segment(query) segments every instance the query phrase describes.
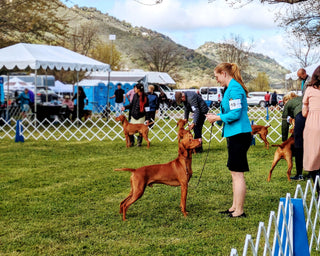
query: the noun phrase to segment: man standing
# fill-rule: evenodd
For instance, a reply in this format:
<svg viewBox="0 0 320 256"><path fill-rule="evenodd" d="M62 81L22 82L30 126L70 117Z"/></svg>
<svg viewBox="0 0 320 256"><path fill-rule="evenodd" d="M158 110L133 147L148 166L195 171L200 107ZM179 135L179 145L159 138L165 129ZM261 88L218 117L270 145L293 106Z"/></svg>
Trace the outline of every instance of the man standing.
<svg viewBox="0 0 320 256"><path fill-rule="evenodd" d="M190 111L191 112L193 112L193 122L189 127L190 130L194 129L194 139L202 138L202 129L204 122L206 118L205 114L206 115L209 109L205 102L200 95L194 92L190 91L186 91L184 92L176 92L175 95L176 102L179 106L183 101L184 105L184 110L185 112L184 117L187 121L188 120ZM201 147L197 148L196 151L198 153L202 153L203 151L202 144Z"/></svg>
<svg viewBox="0 0 320 256"><path fill-rule="evenodd" d="M121 112L121 108L122 108L125 102L125 91L121 88L121 84L119 82L117 85L117 90L116 88L114 95L109 99L115 98L115 108L117 118L119 116Z"/></svg>
<svg viewBox="0 0 320 256"><path fill-rule="evenodd" d="M301 89L303 96L305 91L307 87L307 86L311 79L311 77L307 74L305 69L301 68L297 71L297 75L300 80L302 80L301 85Z"/></svg>
<svg viewBox="0 0 320 256"><path fill-rule="evenodd" d="M270 104L270 94L268 90L264 97L265 101L265 105L267 108Z"/></svg>

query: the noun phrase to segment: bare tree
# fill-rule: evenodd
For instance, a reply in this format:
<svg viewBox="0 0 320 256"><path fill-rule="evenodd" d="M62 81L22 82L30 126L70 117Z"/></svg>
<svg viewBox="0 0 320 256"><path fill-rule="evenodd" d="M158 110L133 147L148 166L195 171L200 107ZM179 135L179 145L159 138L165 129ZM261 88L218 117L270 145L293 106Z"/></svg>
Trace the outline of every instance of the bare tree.
<svg viewBox="0 0 320 256"><path fill-rule="evenodd" d="M314 38L308 36L308 31L302 30L304 31L296 32L292 32L290 33L290 37L288 37L289 55L295 59L297 60L297 66L292 68L296 69L300 67L306 67L312 64L317 63L320 59L320 53L317 47L315 47L316 43Z"/></svg>
<svg viewBox="0 0 320 256"><path fill-rule="evenodd" d="M251 50L253 46L253 42L248 43L243 40L240 35L236 35L232 34L231 35L229 39L225 39L225 42L219 48L218 53L220 61L224 62L228 62L235 63L240 67L240 69L244 71L248 67L249 63L249 55Z"/></svg>
<svg viewBox="0 0 320 256"><path fill-rule="evenodd" d="M154 71L163 72L168 72L175 68L175 67L179 65L180 55L179 50L177 46L170 42L165 41L160 38L156 38L152 40L149 46L146 46L141 52L140 50L140 55L143 61L149 66L150 70Z"/></svg>
<svg viewBox="0 0 320 256"><path fill-rule="evenodd" d="M308 38L314 44L320 44L320 0L308 0L308 1L291 6L286 9L286 12L278 17L278 21L282 27L286 29L290 33L299 34L303 34L303 38Z"/></svg>
<svg viewBox="0 0 320 256"><path fill-rule="evenodd" d="M72 50L84 55L88 55L89 51L93 49L96 43L98 43L98 28L92 22L88 22L88 23L81 24L80 26L75 27L69 36L70 40L70 46Z"/></svg>

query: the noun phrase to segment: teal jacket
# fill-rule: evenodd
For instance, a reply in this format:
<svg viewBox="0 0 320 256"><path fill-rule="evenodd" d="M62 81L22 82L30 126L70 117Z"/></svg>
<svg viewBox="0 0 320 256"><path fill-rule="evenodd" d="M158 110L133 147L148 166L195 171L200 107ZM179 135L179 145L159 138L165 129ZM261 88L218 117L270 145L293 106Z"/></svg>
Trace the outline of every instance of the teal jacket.
<svg viewBox="0 0 320 256"><path fill-rule="evenodd" d="M223 126L222 137L228 137L243 133L251 132L252 131L249 118L247 112L248 112L248 108L245 90L242 87L236 80L232 79L229 84L225 92L221 103L219 116L224 124Z"/></svg>

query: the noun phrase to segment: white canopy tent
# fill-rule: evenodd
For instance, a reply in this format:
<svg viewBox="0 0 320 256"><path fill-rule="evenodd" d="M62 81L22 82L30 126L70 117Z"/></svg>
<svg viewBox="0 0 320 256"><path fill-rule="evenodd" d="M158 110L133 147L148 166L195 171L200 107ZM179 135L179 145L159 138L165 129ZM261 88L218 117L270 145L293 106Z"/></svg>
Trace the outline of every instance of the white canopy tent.
<svg viewBox="0 0 320 256"><path fill-rule="evenodd" d="M314 71L320 64L320 63L316 63L316 64L311 65L303 69L307 70L306 71L306 72L309 76L313 76L312 75ZM292 79L293 80L297 80L298 78L297 73L298 69L297 71L287 74L285 77L286 80Z"/></svg>
<svg viewBox="0 0 320 256"><path fill-rule="evenodd" d="M55 82L55 86L53 87L52 88L53 91L57 93L73 93L73 85L71 84L65 84L58 80L56 81Z"/></svg>
<svg viewBox="0 0 320 256"><path fill-rule="evenodd" d="M110 65L98 61L88 57L59 46L54 46L34 44L19 43L17 44L0 49L0 69L5 68L9 70L16 68L23 70L29 67L35 71L35 95L37 83L36 85L37 70L41 68L44 69L52 69L56 68L58 70L65 69L63 70L82 71L110 71ZM36 103L35 106L35 114L36 110Z"/></svg>
<svg viewBox="0 0 320 256"><path fill-rule="evenodd" d="M15 86L28 86L32 84L27 83L20 79L16 77L14 77L8 81L4 83L4 86L10 86L8 87Z"/></svg>

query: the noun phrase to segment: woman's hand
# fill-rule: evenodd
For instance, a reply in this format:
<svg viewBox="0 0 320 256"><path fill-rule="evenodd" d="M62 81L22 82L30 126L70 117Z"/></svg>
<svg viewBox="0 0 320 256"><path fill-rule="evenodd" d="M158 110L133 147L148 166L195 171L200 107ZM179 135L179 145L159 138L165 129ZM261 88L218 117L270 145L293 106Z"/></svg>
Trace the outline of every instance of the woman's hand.
<svg viewBox="0 0 320 256"><path fill-rule="evenodd" d="M211 113L210 113L206 114L206 116L207 120L211 123L213 123L217 121L221 121L220 115L219 117L218 115Z"/></svg>

